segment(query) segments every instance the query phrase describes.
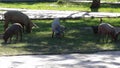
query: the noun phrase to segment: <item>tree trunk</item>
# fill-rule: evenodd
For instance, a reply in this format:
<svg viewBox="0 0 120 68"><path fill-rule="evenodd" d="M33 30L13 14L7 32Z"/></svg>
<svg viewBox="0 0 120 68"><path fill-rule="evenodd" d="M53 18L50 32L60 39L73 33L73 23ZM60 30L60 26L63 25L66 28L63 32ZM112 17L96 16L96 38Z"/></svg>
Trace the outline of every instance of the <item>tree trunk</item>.
<svg viewBox="0 0 120 68"><path fill-rule="evenodd" d="M100 0L93 0L93 1L90 7L92 11L93 10L97 10L97 12L100 7Z"/></svg>
<svg viewBox="0 0 120 68"><path fill-rule="evenodd" d="M93 0L93 1L90 8L99 8L100 6L100 0Z"/></svg>

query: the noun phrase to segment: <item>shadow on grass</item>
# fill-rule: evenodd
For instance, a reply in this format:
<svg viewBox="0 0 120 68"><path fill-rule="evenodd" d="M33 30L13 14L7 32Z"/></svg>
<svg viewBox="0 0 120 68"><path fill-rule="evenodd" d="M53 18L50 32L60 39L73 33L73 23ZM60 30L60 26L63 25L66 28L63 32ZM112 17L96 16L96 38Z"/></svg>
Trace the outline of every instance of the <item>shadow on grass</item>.
<svg viewBox="0 0 120 68"><path fill-rule="evenodd" d="M83 21L84 20L80 20L77 22L67 22L65 23L61 22L61 24L64 24L67 28L67 30L65 32L65 37L60 39L56 38L51 38L51 23L44 22L40 22L36 23L39 27L40 28L34 28L32 33L30 34L24 34L23 37L23 41L21 43L25 45L18 44L17 46L17 44L13 45L12 44L7 46L6 47L17 50L19 52L20 50L20 52L24 51L26 52L30 52L30 54L57 54L74 53L92 53L100 51L111 50L119 50L119 47L118 47L120 43L119 42L117 43L99 43L97 39L98 39L97 35L94 35L92 29L89 27L88 26L97 24L96 23L98 21L92 21L90 22L89 20ZM94 23L91 22L96 22ZM12 51L11 52L12 54Z"/></svg>
<svg viewBox="0 0 120 68"><path fill-rule="evenodd" d="M101 4L101 7L106 8L110 7L111 8L119 8L120 6L119 4Z"/></svg>
<svg viewBox="0 0 120 68"><path fill-rule="evenodd" d="M37 1L26 2L22 2L21 0L21 2L13 1L3 1L0 3L9 4L14 4L19 5L17 4L29 5L37 4L42 3L55 3L53 2L49 2L51 1L45 2L46 1L41 2Z"/></svg>
<svg viewBox="0 0 120 68"><path fill-rule="evenodd" d="M46 54L52 54L67 53L73 53L77 52L86 53L94 52L98 50L100 50L98 46L96 46L96 38L93 39L94 36L90 27L82 27L79 23L75 24L77 23L69 23L69 26L65 33L65 37L60 39L56 38L51 38L51 33L50 26L51 28L50 24L40 23L41 24L37 24L41 27L45 27L41 29L39 27L38 31L37 29L32 30L34 31L32 34L24 36L24 40L22 41L27 41L24 43L28 43L27 45L23 47L26 51L34 53L40 53L42 52ZM66 24L68 24L67 22ZM84 24L85 26L85 23Z"/></svg>

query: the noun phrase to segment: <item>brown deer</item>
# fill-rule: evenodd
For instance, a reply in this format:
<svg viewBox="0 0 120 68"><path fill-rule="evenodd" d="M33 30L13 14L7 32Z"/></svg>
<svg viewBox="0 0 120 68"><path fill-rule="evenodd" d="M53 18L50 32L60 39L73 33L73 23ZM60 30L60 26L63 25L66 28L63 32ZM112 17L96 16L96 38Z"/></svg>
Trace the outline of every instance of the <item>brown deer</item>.
<svg viewBox="0 0 120 68"><path fill-rule="evenodd" d="M21 24L23 28L23 31L25 29L27 33L31 33L32 27L35 26L34 23L32 23L28 16L23 13L19 11L7 11L4 15L5 22L4 25L4 30L6 30L7 26L8 28L9 23L13 23L12 24L17 22Z"/></svg>
<svg viewBox="0 0 120 68"><path fill-rule="evenodd" d="M106 41L108 41L108 39L110 36L112 40L115 41L116 41L116 34L115 27L107 23L103 23L102 21L102 17L100 21L101 22L98 27L98 35L99 33L100 37L102 36L106 37Z"/></svg>
<svg viewBox="0 0 120 68"><path fill-rule="evenodd" d="M9 38L10 41L9 42L11 43L13 35L16 35L16 41L17 43L19 37L21 42L22 40L22 32L23 28L21 24L17 23L15 23L13 24L5 30L3 37L4 42L7 43Z"/></svg>

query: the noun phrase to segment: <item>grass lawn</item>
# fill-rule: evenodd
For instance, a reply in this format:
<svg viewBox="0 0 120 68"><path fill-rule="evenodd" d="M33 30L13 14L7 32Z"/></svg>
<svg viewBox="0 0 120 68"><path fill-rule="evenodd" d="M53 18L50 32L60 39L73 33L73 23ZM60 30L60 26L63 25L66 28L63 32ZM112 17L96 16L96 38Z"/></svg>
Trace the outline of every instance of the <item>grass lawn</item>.
<svg viewBox="0 0 120 68"><path fill-rule="evenodd" d="M5 45L1 43L4 41L1 39L0 40L1 45L0 48L0 55L12 55L29 54L56 54L73 53L77 52L80 53L90 53L99 51L110 50L120 50L119 46L120 44L119 39L118 42L114 42L106 43L97 41L98 37L94 35L91 29L84 27L88 27L92 25L98 25L99 21L98 20L100 19L95 18L97 19L89 19L83 20L85 19L75 20L66 20L65 22L61 21L61 24L65 25L67 28L65 35L65 37L61 39L53 38L51 38L51 24L52 20L37 20L32 22L34 22L40 27L38 28L34 28L32 33L30 34L23 34L23 41L19 43L15 44L16 43L8 44ZM109 22L115 26L120 26L119 23L119 18L113 19L112 17L110 22L109 20L110 19L104 19L105 22ZM1 33L3 33L2 28L1 28ZM1 24L1 27L2 27L3 24ZM111 22L116 21L113 23Z"/></svg>
<svg viewBox="0 0 120 68"><path fill-rule="evenodd" d="M9 2L11 3L7 2L9 3L3 2L1 2L0 5L0 7L14 8L18 8L31 9L46 10L65 10L80 11L91 11L90 8L89 8L91 4L89 3L67 3L59 5L55 2L11 2L13 3ZM110 4L101 4L101 6L99 10L97 11L102 12L120 12L120 8L119 10L120 6L120 5Z"/></svg>
<svg viewBox="0 0 120 68"><path fill-rule="evenodd" d="M23 41L19 43L15 44L16 43L8 44L4 45L2 39L0 39L0 55L13 55L30 54L56 54L73 53L91 53L99 51L110 50L120 50L120 40L119 40L116 42L105 43L97 41L98 37L99 36L94 35L91 29L85 27L89 27L93 25L98 25L99 23L99 19L97 18L92 19L86 18L87 19L71 20L61 21L61 24L65 25L67 28L66 32L65 33L65 37L61 39L53 38L51 38L51 24L52 20L31 20L34 22L40 27L38 28L34 28L31 34L23 34ZM84 4L67 5L51 6L53 7L49 6L52 4L52 5L56 3L0 3L1 7L17 8L21 8L38 9L62 10L73 10L86 11L90 11L89 7L88 6ZM118 6L114 7L109 5L102 5L102 9L101 7L99 11L112 12L120 12L120 10ZM114 26L120 27L120 19L118 18L103 18L104 22L108 22ZM1 35L3 32L3 23L0 23L0 29ZM15 6L18 5L20 6ZM116 10L117 9L119 10Z"/></svg>

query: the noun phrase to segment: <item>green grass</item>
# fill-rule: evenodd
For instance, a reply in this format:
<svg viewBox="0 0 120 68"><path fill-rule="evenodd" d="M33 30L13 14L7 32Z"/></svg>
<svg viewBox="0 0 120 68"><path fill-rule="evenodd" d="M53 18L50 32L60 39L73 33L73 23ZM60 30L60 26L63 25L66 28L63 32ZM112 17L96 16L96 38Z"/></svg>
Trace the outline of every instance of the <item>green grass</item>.
<svg viewBox="0 0 120 68"><path fill-rule="evenodd" d="M3 42L2 38L0 41L1 44L0 49L0 55L13 55L30 54L56 54L73 53L91 53L99 51L110 50L120 50L120 46L119 48L120 42L119 44L120 39L118 42L112 42L106 43L97 41L98 37L94 35L91 29L88 29L84 27L88 27L92 25L98 25L99 23L99 19L95 18L96 19L91 19L69 20L64 21L66 22L61 21L61 24L65 25L67 28L66 32L65 33L65 37L61 39L53 38L51 38L51 24L52 20L37 20L32 22L36 22L39 27L40 28L34 28L32 33L30 34L23 34L23 41L15 44L14 42L10 44L2 44ZM119 23L119 18L111 18L110 20L107 18L102 19L106 22L111 22L109 23L115 26L120 26ZM2 28L0 28L1 30L1 34L2 32ZM2 22L1 25L3 25ZM113 22L114 20L114 24Z"/></svg>
<svg viewBox="0 0 120 68"><path fill-rule="evenodd" d="M11 3L1 2L0 5L0 7L12 8L16 8L31 9L46 10L64 10L79 11L91 11L89 7L90 7L91 4L89 3L70 3L59 5L55 2L49 2L51 3L47 2L11 2L13 3L9 2ZM101 8L98 10L101 12L120 12L120 8L119 10L120 6L120 5L113 5L105 4L101 4Z"/></svg>
<svg viewBox="0 0 120 68"><path fill-rule="evenodd" d="M3 43L3 39L0 39L0 55L13 55L30 54L56 54L73 53L77 52L80 53L90 53L99 51L110 50L120 50L120 40L117 41L119 42L115 42L105 43L97 41L98 37L94 35L91 29L87 29L84 27L89 27L93 25L98 25L99 23L99 19L95 18L93 19L85 18L87 19L71 20L61 21L61 24L65 25L67 28L67 29L65 33L65 37L61 39L53 38L51 38L51 24L52 20L32 20L40 27L38 28L34 28L32 33L30 34L23 34L23 41L15 44L16 43L8 44L1 44ZM68 4L58 5L55 3L48 3L32 2L26 3L28 2L21 2L17 3L13 2L15 3L0 3L1 8L2 7L13 8L24 8L28 9L51 10L71 10L86 11L90 11L90 7L89 9L90 4L80 3L71 4L71 3ZM119 6L117 5L108 5L103 4L105 5L101 5L101 7L99 10L99 11L104 12L120 12ZM120 27L120 19L118 18L103 18L104 22L107 22L114 26ZM0 29L1 35L3 32L3 23L0 23Z"/></svg>
<svg viewBox="0 0 120 68"><path fill-rule="evenodd" d="M112 2L120 2L120 0L102 0L100 1Z"/></svg>

